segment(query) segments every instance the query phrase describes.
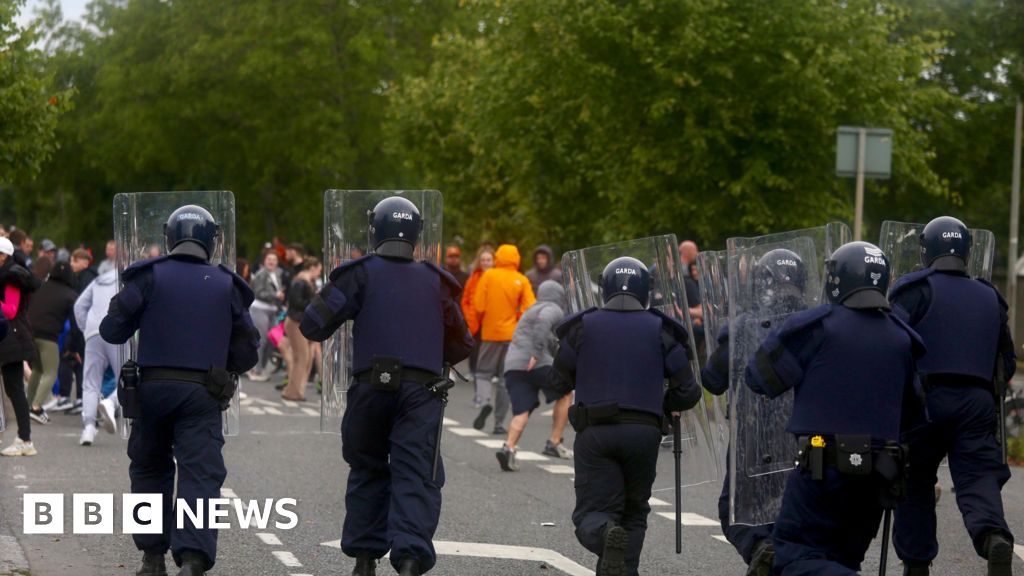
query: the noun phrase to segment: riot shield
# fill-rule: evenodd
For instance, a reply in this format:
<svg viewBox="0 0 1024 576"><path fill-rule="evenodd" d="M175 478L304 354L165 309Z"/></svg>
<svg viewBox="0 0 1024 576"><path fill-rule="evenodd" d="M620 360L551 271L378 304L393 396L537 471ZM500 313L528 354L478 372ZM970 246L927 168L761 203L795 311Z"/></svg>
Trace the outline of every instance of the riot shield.
<svg viewBox="0 0 1024 576"><path fill-rule="evenodd" d="M926 224L909 223L893 221L883 221L881 228L878 247L889 257L891 272L890 286L894 286L900 276L923 268L919 238ZM971 229L972 244L967 265L968 274L973 277L991 281L991 277L995 254L995 236L991 231L980 229Z"/></svg>
<svg viewBox="0 0 1024 576"><path fill-rule="evenodd" d="M3 397L6 394L0 393L0 432L3 432L5 429L6 419L6 415L4 401Z"/></svg>
<svg viewBox="0 0 1024 576"><path fill-rule="evenodd" d="M826 258L830 253L851 238L847 225L836 224L751 238L732 238L728 240L728 297L730 317L730 410L731 446L729 464L732 481L730 485L730 517L733 524L759 525L773 522L778 513L788 471L792 470L797 452L796 439L785 430L792 412L793 392L771 399L754 393L746 384L745 369L768 334L782 325L793 313L816 306L823 301L824 288L822 281ZM758 285L756 264L768 252L782 248L795 252L804 263L805 277L801 288L782 297Z"/></svg>
<svg viewBox="0 0 1024 576"><path fill-rule="evenodd" d="M392 196L401 196L413 202L419 209L423 224L413 259L428 261L440 267L442 263L442 250L443 196L437 190L341 190L331 189L324 192L324 265L325 281L333 270L346 261L358 258L373 252L369 236L369 214L379 201ZM352 344L351 321L347 323L322 344L321 432L340 434L341 421L345 408L346 394L351 378Z"/></svg>
<svg viewBox="0 0 1024 576"><path fill-rule="evenodd" d="M705 331L705 353L703 361L706 365L718 346L718 336L723 328L728 324L727 269L727 251L702 251L697 258L698 279L702 300L703 323ZM719 456L726 454L729 440L728 409L728 394L716 396L706 392L705 397L709 410L709 418L715 434L714 438L716 451Z"/></svg>
<svg viewBox="0 0 1024 576"><path fill-rule="evenodd" d="M233 193L229 191L184 191L180 192L149 192L116 194L113 201L113 215L114 237L117 248L116 260L119 286L123 288L122 272L134 262L166 254L164 225L172 212L183 205L194 204L209 210L221 227L221 236L211 258L212 263L234 270L236 265L235 240L235 209ZM240 384L229 406L222 414L222 427L225 436L237 436L239 431ZM137 358L137 334L125 345L120 347L121 362ZM123 438L127 438L130 432L130 420L119 418L118 427Z"/></svg>
<svg viewBox="0 0 1024 576"><path fill-rule="evenodd" d="M602 303L598 288L603 268L614 258L625 256L637 258L648 266L651 272L652 287L650 305L682 323L692 335L692 328L682 275L685 271L679 260L678 245L674 234L582 249L565 253L562 258L563 278L571 314L592 307L600 307ZM708 405L703 399L697 407L682 414L681 431L683 466L682 483L684 487L713 482L718 476L718 458L716 454ZM699 384L700 367L694 342L691 335L689 355L694 375ZM675 490L674 485L654 491Z"/></svg>

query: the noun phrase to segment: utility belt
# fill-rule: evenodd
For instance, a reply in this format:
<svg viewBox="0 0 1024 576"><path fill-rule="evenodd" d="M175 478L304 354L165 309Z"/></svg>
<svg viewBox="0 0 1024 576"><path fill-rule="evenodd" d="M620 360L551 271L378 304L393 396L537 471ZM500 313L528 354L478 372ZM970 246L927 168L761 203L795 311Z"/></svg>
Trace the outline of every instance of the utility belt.
<svg viewBox="0 0 1024 576"><path fill-rule="evenodd" d="M884 505L893 506L904 497L908 457L908 446L893 442L888 442L883 445L874 445L870 435L839 435L827 436L818 435L798 437L799 449L797 464L799 468L810 473L812 480L823 480L826 468L837 469L842 475L857 476L867 476L875 473L884 480L883 490L881 496Z"/></svg>
<svg viewBox="0 0 1024 576"><path fill-rule="evenodd" d="M568 418L575 431L579 433L590 426L620 424L639 424L648 425L662 429L662 417L646 411L622 408L615 402L588 406L580 404L576 404L569 407Z"/></svg>
<svg viewBox="0 0 1024 576"><path fill-rule="evenodd" d="M975 376L956 374L936 373L938 374L920 374L919 377L921 381L922 388L926 393L940 387L955 388L980 388L989 391L993 391L993 382Z"/></svg>
<svg viewBox="0 0 1024 576"><path fill-rule="evenodd" d="M448 379L429 371L411 367L405 367L400 357L384 356L374 356L372 368L360 372L354 375L354 380L358 383L371 384L376 390L393 392L399 390L402 381L420 384L428 388L435 387L440 381Z"/></svg>
<svg viewBox="0 0 1024 576"><path fill-rule="evenodd" d="M219 403L221 410L226 410L238 387L238 375L223 368L213 367L206 371L199 370L158 367L141 367L133 360L128 360L122 367L118 384L118 396L125 418L137 418L142 414L139 407L138 388L140 383L155 381L167 381L191 383L203 386Z"/></svg>

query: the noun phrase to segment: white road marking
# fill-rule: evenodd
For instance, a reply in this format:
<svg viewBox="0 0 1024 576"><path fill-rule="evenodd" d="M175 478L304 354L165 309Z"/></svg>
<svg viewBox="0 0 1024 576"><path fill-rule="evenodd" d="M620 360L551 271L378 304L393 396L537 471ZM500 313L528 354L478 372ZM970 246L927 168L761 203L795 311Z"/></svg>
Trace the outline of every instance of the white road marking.
<svg viewBox="0 0 1024 576"><path fill-rule="evenodd" d="M263 408L255 407L247 407L246 410L247 413L255 415L264 415L265 413L264 409Z"/></svg>
<svg viewBox="0 0 1024 576"><path fill-rule="evenodd" d="M729 543L727 538L723 535L712 535L712 538L718 540L727 544Z"/></svg>
<svg viewBox="0 0 1024 576"><path fill-rule="evenodd" d="M519 450L517 453L517 459L523 461L548 461L549 458L540 454L533 452Z"/></svg>
<svg viewBox="0 0 1024 576"><path fill-rule="evenodd" d="M448 429L449 431L459 436L468 437L487 437L488 435L481 431L471 428L465 428L453 427Z"/></svg>
<svg viewBox="0 0 1024 576"><path fill-rule="evenodd" d="M14 480L24 480L27 478L26 475L22 474L15 474L13 477Z"/></svg>
<svg viewBox="0 0 1024 576"><path fill-rule="evenodd" d="M553 409L548 409L546 410L540 414L542 416L549 417L553 415Z"/></svg>
<svg viewBox="0 0 1024 576"><path fill-rule="evenodd" d="M447 426L457 426L460 424L459 422L449 418L445 417L444 419L443 417L443 424Z"/></svg>
<svg viewBox="0 0 1024 576"><path fill-rule="evenodd" d="M285 566L290 568L293 567L302 567L302 565L296 557L290 551L273 551L272 554Z"/></svg>
<svg viewBox="0 0 1024 576"><path fill-rule="evenodd" d="M1024 560L1024 545L1015 545L1015 552L1017 556Z"/></svg>
<svg viewBox="0 0 1024 576"><path fill-rule="evenodd" d="M274 546L282 545L282 543L276 535L272 533L256 533L256 535L265 545Z"/></svg>
<svg viewBox="0 0 1024 576"><path fill-rule="evenodd" d="M293 407L298 407L298 403L297 402L285 399L281 399L283 400L281 401L285 406L295 408Z"/></svg>
<svg viewBox="0 0 1024 576"><path fill-rule="evenodd" d="M487 439L479 439L475 442L487 448L495 449L499 449L503 447L505 443L505 440Z"/></svg>
<svg viewBox="0 0 1024 576"><path fill-rule="evenodd" d="M542 562L571 576L594 576L594 572L586 568L557 552L549 549L495 544L442 541L434 541L433 544L438 555L470 557ZM340 541L330 541L321 543L324 547L340 548Z"/></svg>
<svg viewBox="0 0 1024 576"><path fill-rule="evenodd" d="M259 398L254 398L251 400L255 403L258 403L267 406L275 407L280 406L280 404L270 401Z"/></svg>
<svg viewBox="0 0 1024 576"><path fill-rule="evenodd" d="M572 466L562 465L538 465L538 467L550 473L555 474L574 474L574 469Z"/></svg>
<svg viewBox="0 0 1024 576"><path fill-rule="evenodd" d="M229 488L221 488L220 492L222 497L227 498L238 498L237 494L233 490Z"/></svg>
<svg viewBox="0 0 1024 576"><path fill-rule="evenodd" d="M278 408L274 407L268 407L264 409L267 414L278 415L283 415L283 414Z"/></svg>
<svg viewBox="0 0 1024 576"><path fill-rule="evenodd" d="M720 522L710 519L694 513L683 512L681 515L681 523L685 526L719 526ZM656 514L674 522L675 520L675 516L674 512L659 512Z"/></svg>
<svg viewBox="0 0 1024 576"><path fill-rule="evenodd" d="M652 496L648 502L650 506L670 506L670 503L660 499Z"/></svg>
<svg viewBox="0 0 1024 576"><path fill-rule="evenodd" d="M320 416L320 412L314 409L306 407L302 407L301 409L304 414L311 416L315 416L319 417Z"/></svg>
<svg viewBox="0 0 1024 576"><path fill-rule="evenodd" d="M15 488L17 489L24 490L29 488L29 486L27 485L17 485Z"/></svg>

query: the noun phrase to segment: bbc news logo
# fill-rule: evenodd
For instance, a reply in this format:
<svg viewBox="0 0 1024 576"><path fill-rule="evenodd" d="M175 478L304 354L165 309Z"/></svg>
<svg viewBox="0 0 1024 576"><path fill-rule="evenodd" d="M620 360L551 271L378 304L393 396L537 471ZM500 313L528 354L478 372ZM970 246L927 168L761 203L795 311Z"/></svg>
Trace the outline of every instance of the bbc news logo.
<svg viewBox="0 0 1024 576"><path fill-rule="evenodd" d="M177 499L172 511L164 511L162 494L151 493L129 494L121 494L121 534L159 534L163 532L165 514L174 514L174 525L180 530L187 525L202 529L229 529L233 527L231 521L232 514L238 528L266 530L272 519L275 529L290 530L298 525L298 517L294 510L297 500L290 498L241 501L237 498L216 498L197 501L193 504L183 499ZM116 513L113 493L72 494L72 534L114 534ZM23 534L65 534L65 495L57 493L24 494L23 503Z"/></svg>

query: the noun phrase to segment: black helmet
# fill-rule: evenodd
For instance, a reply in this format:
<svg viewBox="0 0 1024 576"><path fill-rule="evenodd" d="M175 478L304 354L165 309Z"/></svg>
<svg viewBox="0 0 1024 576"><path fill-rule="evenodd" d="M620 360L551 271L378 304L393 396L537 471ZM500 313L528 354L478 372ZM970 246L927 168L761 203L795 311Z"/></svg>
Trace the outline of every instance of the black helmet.
<svg viewBox="0 0 1024 576"><path fill-rule="evenodd" d="M932 266L944 268L950 267L962 270L966 268L972 242L971 232L961 220L948 216L943 216L931 220L924 228L919 238L921 249L921 259L924 266Z"/></svg>
<svg viewBox="0 0 1024 576"><path fill-rule="evenodd" d="M630 257L620 257L609 262L602 272L601 278L602 298L605 305L614 297L620 295L630 296L638 301L643 308L647 307L651 288L651 277L647 267L638 259Z"/></svg>
<svg viewBox="0 0 1024 576"><path fill-rule="evenodd" d="M778 248L770 251L763 255L754 266L754 284L756 295L761 306L767 307L779 305L788 300L802 300L807 278L805 265L801 257L796 253L787 249Z"/></svg>
<svg viewBox="0 0 1024 576"><path fill-rule="evenodd" d="M373 248L380 254L379 246L387 242L398 242L405 243L414 248L422 227L422 221L420 213L416 206L408 199L397 196L392 196L379 201L369 214L369 230ZM411 251L406 248L401 252L409 252L411 258Z"/></svg>
<svg viewBox="0 0 1024 576"><path fill-rule="evenodd" d="M832 303L841 304L853 308L890 308L886 296L890 279L890 268L889 261L883 251L876 246L867 242L855 241L843 245L834 251L826 264L828 297Z"/></svg>
<svg viewBox="0 0 1024 576"><path fill-rule="evenodd" d="M208 210L196 205L187 205L179 208L172 213L164 226L164 232L168 253L187 242L196 244L202 248L208 261L212 257L220 231L220 227ZM192 254L199 256L198 250ZM188 244L182 247L187 248Z"/></svg>

